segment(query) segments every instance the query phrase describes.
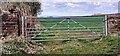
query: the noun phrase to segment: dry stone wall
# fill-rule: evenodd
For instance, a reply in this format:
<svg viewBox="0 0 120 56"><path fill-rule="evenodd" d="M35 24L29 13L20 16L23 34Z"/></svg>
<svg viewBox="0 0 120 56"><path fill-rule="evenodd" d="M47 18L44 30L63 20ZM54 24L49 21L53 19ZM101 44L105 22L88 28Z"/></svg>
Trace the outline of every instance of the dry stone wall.
<svg viewBox="0 0 120 56"><path fill-rule="evenodd" d="M112 14L108 15L108 32L109 34L114 33L120 32L120 15L118 14Z"/></svg>
<svg viewBox="0 0 120 56"><path fill-rule="evenodd" d="M5 36L9 35L13 33L17 33L18 35L18 18L16 17L9 16L5 14L1 16L2 18L1 17L2 21L2 35Z"/></svg>

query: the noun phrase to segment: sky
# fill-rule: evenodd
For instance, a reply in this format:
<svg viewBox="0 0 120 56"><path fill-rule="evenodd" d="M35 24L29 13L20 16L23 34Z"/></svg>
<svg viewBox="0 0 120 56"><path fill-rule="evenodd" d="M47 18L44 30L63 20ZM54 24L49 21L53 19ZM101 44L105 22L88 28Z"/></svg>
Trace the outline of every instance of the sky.
<svg viewBox="0 0 120 56"><path fill-rule="evenodd" d="M42 10L43 10L41 14L37 16L43 16L41 17L46 16L83 16L87 15L100 14L117 13L118 11L118 1L120 0L105 0L107 1L101 0L42 0L42 7L41 5Z"/></svg>

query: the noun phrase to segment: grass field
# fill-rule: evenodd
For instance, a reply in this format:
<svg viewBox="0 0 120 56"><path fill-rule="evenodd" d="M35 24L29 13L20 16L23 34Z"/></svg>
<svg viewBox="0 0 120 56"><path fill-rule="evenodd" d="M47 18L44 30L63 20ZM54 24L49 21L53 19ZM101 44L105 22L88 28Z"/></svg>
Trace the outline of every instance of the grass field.
<svg viewBox="0 0 120 56"><path fill-rule="evenodd" d="M120 52L119 48L120 42L119 43L120 40L118 36L120 35L116 34L112 34L108 36L105 36L102 38L98 40L78 40L68 41L64 41L60 42L62 41L50 42L43 42L42 44L44 45L45 49L44 51L41 51L38 53L43 54L81 54L79 55L83 54L81 55L88 54L92 56L92 54L96 56L101 56L101 54L116 54Z"/></svg>

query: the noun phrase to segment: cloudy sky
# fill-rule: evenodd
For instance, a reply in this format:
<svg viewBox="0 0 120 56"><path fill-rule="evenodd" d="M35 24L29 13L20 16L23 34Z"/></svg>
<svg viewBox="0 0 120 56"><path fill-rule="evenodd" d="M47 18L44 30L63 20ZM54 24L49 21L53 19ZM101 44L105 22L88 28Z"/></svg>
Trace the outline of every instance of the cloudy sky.
<svg viewBox="0 0 120 56"><path fill-rule="evenodd" d="M92 1L92 0L90 1L86 0L88 1L82 0L42 0L42 8L43 12L38 16L74 16L89 15L103 13L117 13L118 11L118 0L112 0L112 3L111 0L103 1L105 0L99 0L101 1L96 0Z"/></svg>

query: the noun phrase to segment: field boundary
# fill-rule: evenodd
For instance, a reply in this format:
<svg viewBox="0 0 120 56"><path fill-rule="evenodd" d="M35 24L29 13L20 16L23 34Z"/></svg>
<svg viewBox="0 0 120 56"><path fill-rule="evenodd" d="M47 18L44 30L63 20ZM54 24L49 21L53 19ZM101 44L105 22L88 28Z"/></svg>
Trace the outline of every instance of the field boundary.
<svg viewBox="0 0 120 56"><path fill-rule="evenodd" d="M36 19L36 17L22 17L22 34L23 34L28 37L32 37L32 40L39 41L37 42L42 41L53 41L57 40L55 41L61 40L59 41L64 40L92 40L102 38L100 37L104 35L108 33L104 31L103 32L102 31L103 35L99 34L97 37L89 38L81 38L75 37L77 38L71 38L76 36L71 36L70 33L71 35L70 30L71 32L70 27L70 22L73 22L75 24L79 24L77 25L81 27L75 27L78 28L82 28L80 29L85 28L86 30L87 31L92 31L92 33L96 34L96 32L95 32L91 30L92 28L92 27L90 28L91 27L87 27L81 24L73 19L67 18L60 20L62 21L58 21L58 23L56 23L52 22L55 23L49 27L48 26L49 29L45 29L47 28L43 26L39 28L34 27L36 26L32 27L29 27L35 24L33 23L39 24L40 23L40 25L44 25L41 23L43 22L37 22L42 19ZM67 26L66 24L67 27L65 31L66 32L68 32L66 34L68 35L66 36L70 38L61 39L56 39L53 37L54 39L55 40L46 40L43 38L46 38L51 39L53 35L54 36L55 35L49 34L42 34L42 32L55 32L51 30L50 29L52 29L59 25L59 24L63 24L63 22L66 22ZM104 20L105 20L104 18L102 22L105 24L102 26L106 27L104 26L106 25ZM64 32L64 30L57 30L59 31L55 31L57 32L62 31L60 32ZM37 39L36 36L40 36L41 37ZM93 26L93 30L95 28L97 29L97 27L94 27ZM44 36L50 36L48 37L42 37ZM81 30L77 30L75 31L80 31ZM59 37L61 36L57 36L55 37ZM100 29L99 26L98 28ZM103 29L106 30L105 28ZM76 30L72 30L74 31ZM82 33L82 30L81 31ZM62 35L61 37L62 38ZM64 35L63 37L64 38Z"/></svg>

